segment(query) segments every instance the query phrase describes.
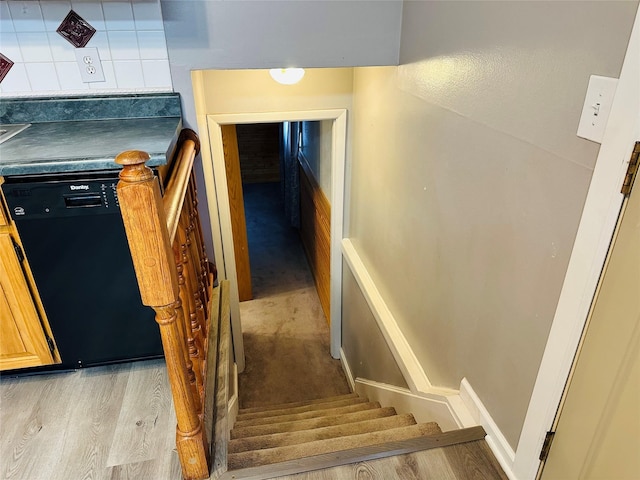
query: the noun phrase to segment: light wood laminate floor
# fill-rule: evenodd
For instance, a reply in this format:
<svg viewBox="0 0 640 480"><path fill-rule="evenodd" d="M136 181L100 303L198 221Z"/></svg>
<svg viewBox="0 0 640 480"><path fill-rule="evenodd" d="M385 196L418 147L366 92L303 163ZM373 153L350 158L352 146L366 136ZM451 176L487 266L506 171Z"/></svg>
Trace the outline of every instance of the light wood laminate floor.
<svg viewBox="0 0 640 480"><path fill-rule="evenodd" d="M95 367L73 372L44 374L11 378L3 376L0 381L0 471L3 479L36 480L180 479L180 470L175 447L175 421L165 365L161 359L103 367Z"/></svg>
<svg viewBox="0 0 640 480"><path fill-rule="evenodd" d="M28 480L179 480L181 476L175 446L175 422L164 362L153 360L105 367L91 368L73 372L11 378L5 376L0 379L0 472L2 479ZM281 480L396 479L477 480L505 479L485 442L481 441L290 476Z"/></svg>
<svg viewBox="0 0 640 480"><path fill-rule="evenodd" d="M508 480L486 443L482 440L468 443L375 460L283 477L278 480L389 480L396 479L411 480Z"/></svg>

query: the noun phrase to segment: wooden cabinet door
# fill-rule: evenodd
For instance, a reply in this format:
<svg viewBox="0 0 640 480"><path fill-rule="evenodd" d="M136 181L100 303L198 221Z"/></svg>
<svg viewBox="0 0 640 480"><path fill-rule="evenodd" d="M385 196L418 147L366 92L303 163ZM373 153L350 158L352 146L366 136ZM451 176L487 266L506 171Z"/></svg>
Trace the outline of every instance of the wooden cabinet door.
<svg viewBox="0 0 640 480"><path fill-rule="evenodd" d="M8 233L0 233L0 370L4 370L45 365L54 363L41 322L11 237Z"/></svg>

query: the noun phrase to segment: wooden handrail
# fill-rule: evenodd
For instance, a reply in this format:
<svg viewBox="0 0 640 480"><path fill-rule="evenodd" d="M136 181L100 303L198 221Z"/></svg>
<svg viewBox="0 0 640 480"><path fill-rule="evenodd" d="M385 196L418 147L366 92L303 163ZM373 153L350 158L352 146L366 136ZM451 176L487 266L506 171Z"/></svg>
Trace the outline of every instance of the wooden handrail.
<svg viewBox="0 0 640 480"><path fill-rule="evenodd" d="M190 179L196 154L199 152L199 141L197 135L192 130L186 129L181 132L180 137L178 141L181 146L163 198L164 207L167 219L167 228L169 232L169 237L173 243L177 229L179 216L182 209Z"/></svg>
<svg viewBox="0 0 640 480"><path fill-rule="evenodd" d="M174 167L163 199L157 178L145 164L150 155L140 151L126 151L116 156L116 162L123 166L117 190L123 220L143 303L154 309L160 330L177 420L176 444L184 478L190 480L208 478L210 467L210 448L203 421L206 385L208 359L206 350L212 339L207 336L212 321L209 301L214 280L204 249L197 210L195 179L192 170L199 143L194 131L186 130L181 133Z"/></svg>

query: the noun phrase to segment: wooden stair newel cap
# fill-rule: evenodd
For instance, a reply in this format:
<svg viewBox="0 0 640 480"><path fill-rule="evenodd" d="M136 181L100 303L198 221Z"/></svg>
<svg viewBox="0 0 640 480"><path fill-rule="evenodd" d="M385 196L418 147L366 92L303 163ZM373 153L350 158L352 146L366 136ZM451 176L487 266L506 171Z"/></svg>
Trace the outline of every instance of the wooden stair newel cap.
<svg viewBox="0 0 640 480"><path fill-rule="evenodd" d="M119 174L119 178L123 181L133 183L153 179L153 171L145 164L150 158L149 153L139 150L128 150L116 155L115 162L124 167Z"/></svg>

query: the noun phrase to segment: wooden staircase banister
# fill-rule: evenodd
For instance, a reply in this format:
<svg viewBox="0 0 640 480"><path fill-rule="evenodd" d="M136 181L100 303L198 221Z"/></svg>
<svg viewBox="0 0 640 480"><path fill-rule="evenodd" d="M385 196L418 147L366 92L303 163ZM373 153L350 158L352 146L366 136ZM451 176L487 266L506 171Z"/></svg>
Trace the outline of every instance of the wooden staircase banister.
<svg viewBox="0 0 640 480"><path fill-rule="evenodd" d="M182 209L190 179L195 157L199 151L200 145L197 135L191 130L186 129L181 132L178 143L181 147L178 152L178 157L176 161L175 166L170 176L163 199L164 207L167 219L167 227L171 243L174 240L178 225L179 216Z"/></svg>
<svg viewBox="0 0 640 480"><path fill-rule="evenodd" d="M123 152L116 157L116 162L124 166L119 175L120 180L117 187L118 198L143 304L150 306L172 305L176 301L178 294L178 284L171 242L168 235L166 215L158 182L150 168L145 164L150 158L146 152L132 150Z"/></svg>
<svg viewBox="0 0 640 480"><path fill-rule="evenodd" d="M117 191L122 216L143 304L154 309L161 336L177 421L176 444L184 479L191 480L208 478L210 470L210 447L204 422L204 406L216 399L205 399L205 393L213 391L205 385L207 377L213 377L207 368L215 368L215 362L207 358L208 354L215 355L217 348L210 349L209 345L217 341L207 336L209 332L218 335L219 307L212 304L212 299L219 300L220 293L214 294L215 271L206 256L197 206L197 196L193 164L200 145L197 136L192 130L182 130L172 172L163 198L158 180L146 163L150 156L144 152L135 150L123 152L116 157L116 163L122 165Z"/></svg>

